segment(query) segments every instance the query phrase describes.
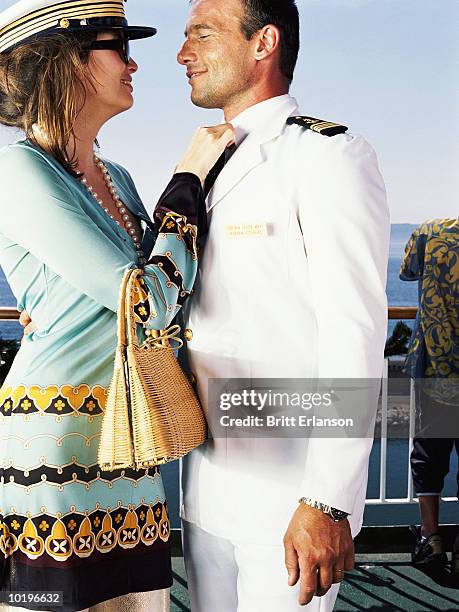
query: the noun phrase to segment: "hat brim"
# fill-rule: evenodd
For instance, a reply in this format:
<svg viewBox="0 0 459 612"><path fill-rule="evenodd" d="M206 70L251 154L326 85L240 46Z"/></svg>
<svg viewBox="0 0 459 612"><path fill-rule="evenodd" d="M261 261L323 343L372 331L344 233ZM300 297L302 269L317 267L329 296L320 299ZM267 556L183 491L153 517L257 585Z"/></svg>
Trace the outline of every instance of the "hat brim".
<svg viewBox="0 0 459 612"><path fill-rule="evenodd" d="M71 27L61 31L62 33L69 32L75 33L94 32L125 32L130 40L137 40L152 37L157 34L157 29L152 27L142 26L105 26L101 25L93 26L89 25L82 28L81 27L75 28Z"/></svg>
<svg viewBox="0 0 459 612"><path fill-rule="evenodd" d="M157 29L152 27L136 26L127 26L118 28L127 34L129 39L134 40L142 39L152 37L157 34ZM117 28L112 28L116 30Z"/></svg>

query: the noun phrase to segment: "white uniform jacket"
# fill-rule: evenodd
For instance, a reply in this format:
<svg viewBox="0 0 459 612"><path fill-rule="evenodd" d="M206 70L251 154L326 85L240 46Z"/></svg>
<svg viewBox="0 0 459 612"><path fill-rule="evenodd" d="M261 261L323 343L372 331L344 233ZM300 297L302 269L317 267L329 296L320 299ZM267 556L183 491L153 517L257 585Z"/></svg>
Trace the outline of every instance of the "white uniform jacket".
<svg viewBox="0 0 459 612"><path fill-rule="evenodd" d="M328 137L286 122L287 117L300 114L295 100L286 94L251 107L233 121L240 144L216 182L207 199L210 227L194 297L190 300L187 324L193 336L188 345L191 366L205 410L209 378L381 378L387 326L387 302L385 293L390 226L385 189L373 148L361 137L344 134ZM302 495L348 512L354 537L361 528L372 439L219 439L208 441L183 461L181 517L216 535L240 541L281 544L290 519ZM258 235L239 227L253 224L262 227Z"/></svg>

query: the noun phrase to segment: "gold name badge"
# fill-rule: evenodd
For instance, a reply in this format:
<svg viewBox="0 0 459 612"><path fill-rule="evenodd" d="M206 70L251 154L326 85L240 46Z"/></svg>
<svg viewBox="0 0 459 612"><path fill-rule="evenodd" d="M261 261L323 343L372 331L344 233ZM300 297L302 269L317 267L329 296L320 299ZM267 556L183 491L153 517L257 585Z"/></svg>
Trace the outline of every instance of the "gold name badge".
<svg viewBox="0 0 459 612"><path fill-rule="evenodd" d="M251 237L259 237L268 236L268 223L244 223L242 224L231 224L226 226L226 233L228 238Z"/></svg>

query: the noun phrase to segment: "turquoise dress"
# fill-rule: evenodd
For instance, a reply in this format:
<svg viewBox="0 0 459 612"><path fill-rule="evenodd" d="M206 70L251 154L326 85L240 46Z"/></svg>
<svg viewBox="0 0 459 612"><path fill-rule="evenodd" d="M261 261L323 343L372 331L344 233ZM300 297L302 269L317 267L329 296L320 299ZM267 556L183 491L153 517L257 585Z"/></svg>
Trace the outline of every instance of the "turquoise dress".
<svg viewBox="0 0 459 612"><path fill-rule="evenodd" d="M120 284L125 271L138 265L135 245L125 230L112 220L78 180L73 178L51 157L25 140L0 150L0 262L20 308L27 311L39 329L26 338L0 391L0 572L2 591L60 591L64 593L64 610L79 610L121 595L164 588L171 585L169 522L165 494L159 468L140 471L101 472L97 464L98 445L108 386L112 375L116 340L116 312ZM145 282L136 309L138 318L150 329L161 329L169 325L192 289L198 267L193 232L185 234L172 216L168 217L155 243L151 223L128 172L117 164L105 161L122 201L146 226L143 241L144 253L152 254L145 268ZM167 206L201 197L199 179L193 175L175 176L180 188L170 190Z"/></svg>

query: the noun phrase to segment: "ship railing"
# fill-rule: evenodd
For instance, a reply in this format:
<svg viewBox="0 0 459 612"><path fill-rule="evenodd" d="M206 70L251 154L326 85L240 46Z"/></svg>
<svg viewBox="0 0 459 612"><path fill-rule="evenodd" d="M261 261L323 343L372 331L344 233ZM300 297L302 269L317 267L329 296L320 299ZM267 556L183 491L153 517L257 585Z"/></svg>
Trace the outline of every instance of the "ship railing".
<svg viewBox="0 0 459 612"><path fill-rule="evenodd" d="M400 498L388 497L387 492L388 423L389 393L389 358L386 358L384 364L384 371L382 380L381 403L381 427L380 444L379 497L375 498L367 498L366 504L371 505L398 504L407 504L418 503L414 490L410 462L410 457L413 446L415 431L415 414L416 410L414 380L410 379L409 410L409 423L408 444L406 457L407 467L407 496ZM389 320L415 320L417 313L417 308L411 307L391 307L389 310ZM443 502L457 502L457 498L453 497L442 497Z"/></svg>
<svg viewBox="0 0 459 612"><path fill-rule="evenodd" d="M16 309L17 308L9 307L0 307L0 321L9 321L13 322L18 320L20 315Z"/></svg>
<svg viewBox="0 0 459 612"><path fill-rule="evenodd" d="M409 423L408 444L406 460L408 468L407 487L407 496L402 498L393 498L387 496L387 468L388 446L388 417L389 395L389 359L386 359L382 381L381 404L381 415L380 468L379 473L380 477L379 498L367 498L366 503L370 505L397 504L411 504L417 502L414 491L410 465L410 456L413 446L415 427L415 404L414 381L410 380ZM411 307L390 307L389 312L389 320L412 320L416 318L417 308ZM0 321L15 321L19 320L19 314L15 308L0 307ZM443 497L443 501L448 502L458 501L455 497Z"/></svg>

